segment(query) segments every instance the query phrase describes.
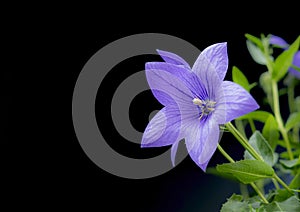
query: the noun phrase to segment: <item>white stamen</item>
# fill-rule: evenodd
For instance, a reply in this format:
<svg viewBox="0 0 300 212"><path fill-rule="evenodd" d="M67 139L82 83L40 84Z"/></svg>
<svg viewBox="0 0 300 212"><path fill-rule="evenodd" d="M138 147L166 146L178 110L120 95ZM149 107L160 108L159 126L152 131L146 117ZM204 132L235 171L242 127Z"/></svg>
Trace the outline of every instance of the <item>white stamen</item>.
<svg viewBox="0 0 300 212"><path fill-rule="evenodd" d="M209 114L216 109L214 108L216 103L215 101L205 100L205 101L200 99L196 97L192 100L195 105L199 106L199 108L201 111L199 119L200 121L204 115L208 115Z"/></svg>
<svg viewBox="0 0 300 212"><path fill-rule="evenodd" d="M193 101L194 104L197 105L201 106L204 102L198 98L194 98Z"/></svg>

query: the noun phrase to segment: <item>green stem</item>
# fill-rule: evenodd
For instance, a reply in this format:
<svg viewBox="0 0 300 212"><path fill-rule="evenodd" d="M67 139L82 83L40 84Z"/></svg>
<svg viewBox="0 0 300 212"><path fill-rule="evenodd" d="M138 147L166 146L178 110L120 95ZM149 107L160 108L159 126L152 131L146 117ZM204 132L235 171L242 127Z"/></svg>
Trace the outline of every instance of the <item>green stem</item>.
<svg viewBox="0 0 300 212"><path fill-rule="evenodd" d="M294 95L294 89L295 87L293 83L290 83L288 86L288 91L287 93L288 97L288 101L290 113L291 113L295 112Z"/></svg>
<svg viewBox="0 0 300 212"><path fill-rule="evenodd" d="M293 138L294 142L300 141L299 140L299 128L296 124L296 126L294 126L292 131L293 133Z"/></svg>
<svg viewBox="0 0 300 212"><path fill-rule="evenodd" d="M272 80L272 91L273 103L273 107L275 118L278 124L278 128L281 133L286 145L286 147L290 160L291 160L294 158L291 150L290 144L287 133L284 127L280 112L279 101L278 88L277 83L273 78ZM264 42L263 44L264 52L265 57L267 62L266 63L267 68L270 75L272 76L273 68L271 59L269 53L269 44L268 42Z"/></svg>
<svg viewBox="0 0 300 212"><path fill-rule="evenodd" d="M285 184L285 182L280 179L276 174L275 172L273 178L277 180L280 184L292 194L293 194L293 191L288 187L289 186Z"/></svg>
<svg viewBox="0 0 300 212"><path fill-rule="evenodd" d="M231 123L232 122L229 122L225 124L225 125L230 132L234 135L241 144L254 158L258 160L263 161L263 159L249 143L241 134Z"/></svg>
<svg viewBox="0 0 300 212"><path fill-rule="evenodd" d="M248 199L249 197L249 192L247 188L247 185L240 183L240 190L242 195L244 199Z"/></svg>
<svg viewBox="0 0 300 212"><path fill-rule="evenodd" d="M255 184L256 183L251 182L253 183L250 183L250 184L257 193L262 199L264 203L268 204L269 202L268 201L264 196L259 189Z"/></svg>
<svg viewBox="0 0 300 212"><path fill-rule="evenodd" d="M256 151L248 142L239 132L229 121L226 125L225 123L225 125L227 128L237 139L243 146L255 159L260 161L264 161L263 159ZM290 192L292 192L290 188L274 173L274 174L273 178L277 180L280 184Z"/></svg>
<svg viewBox="0 0 300 212"><path fill-rule="evenodd" d="M253 134L256 130L256 129L253 119L249 118L248 120Z"/></svg>
<svg viewBox="0 0 300 212"><path fill-rule="evenodd" d="M220 145L219 143L217 147L218 149L227 160L231 163L235 163L235 162L225 151Z"/></svg>
<svg viewBox="0 0 300 212"><path fill-rule="evenodd" d="M280 188L280 187L277 181L273 178L271 179L276 189L279 190Z"/></svg>
<svg viewBox="0 0 300 212"><path fill-rule="evenodd" d="M279 102L278 89L277 82L274 80L272 80L272 84L273 102L273 106L275 118L278 124L278 128L281 133L286 145L286 147L290 160L293 160L294 158L293 153L292 153L290 144L288 136L286 131L284 127L280 112Z"/></svg>
<svg viewBox="0 0 300 212"><path fill-rule="evenodd" d="M246 139L247 137L245 132L244 123L243 125L243 120L239 120L235 119L234 122L237 129Z"/></svg>
<svg viewBox="0 0 300 212"><path fill-rule="evenodd" d="M219 143L217 147L218 149L227 160L231 163L235 163L235 162L225 151L220 145ZM254 183L250 183L250 184L257 193L260 196L264 203L268 204L269 203L268 201L257 187Z"/></svg>
<svg viewBox="0 0 300 212"><path fill-rule="evenodd" d="M288 91L287 93L288 97L288 101L290 113L296 112L295 107L294 99L295 93L294 95L295 84L294 82L290 82L288 85ZM292 130L292 134L294 142L295 141L299 141L299 128L298 126L294 126Z"/></svg>

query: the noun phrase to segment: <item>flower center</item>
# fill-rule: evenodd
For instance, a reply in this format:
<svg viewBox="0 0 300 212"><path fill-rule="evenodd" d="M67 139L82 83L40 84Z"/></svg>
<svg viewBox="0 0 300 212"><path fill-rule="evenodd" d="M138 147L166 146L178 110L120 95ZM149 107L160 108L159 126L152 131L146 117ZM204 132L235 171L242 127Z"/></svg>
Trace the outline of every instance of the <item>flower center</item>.
<svg viewBox="0 0 300 212"><path fill-rule="evenodd" d="M198 98L194 98L193 101L193 103L199 107L201 114L199 118L200 119L204 116L202 115L207 115L211 113L211 112L215 110L215 106L216 102L209 100L202 100Z"/></svg>

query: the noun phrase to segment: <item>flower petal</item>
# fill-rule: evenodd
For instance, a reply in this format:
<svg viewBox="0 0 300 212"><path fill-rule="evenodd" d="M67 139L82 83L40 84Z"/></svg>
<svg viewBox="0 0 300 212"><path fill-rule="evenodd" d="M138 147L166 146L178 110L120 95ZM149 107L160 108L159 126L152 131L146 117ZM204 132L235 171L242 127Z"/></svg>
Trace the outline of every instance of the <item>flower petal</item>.
<svg viewBox="0 0 300 212"><path fill-rule="evenodd" d="M151 89L153 94L159 102L165 106L171 104L175 102L177 104L190 104L190 103L193 98L193 96L189 90L183 82L177 77L167 71L151 69L152 68L148 66L148 62L147 64L146 71L146 75L148 83Z"/></svg>
<svg viewBox="0 0 300 212"><path fill-rule="evenodd" d="M141 147L157 147L170 145L179 141L180 129L181 122L178 108L166 108L166 107L162 109L151 119L145 130L142 138Z"/></svg>
<svg viewBox="0 0 300 212"><path fill-rule="evenodd" d="M208 117L207 119L197 120L193 122L185 133L185 137L187 149L191 157L196 164L205 172L209 161L214 153L217 147L219 139L219 126L212 117Z"/></svg>
<svg viewBox="0 0 300 212"><path fill-rule="evenodd" d="M171 148L171 157L172 165L175 166L175 159L178 147L179 141L180 143L180 140L176 140L178 141L174 142Z"/></svg>
<svg viewBox="0 0 300 212"><path fill-rule="evenodd" d="M162 62L148 62L150 63L146 63L146 70L163 70L168 72L179 78L185 85L190 91L193 95L193 98L197 97L203 99L207 99L208 95L206 91L205 87L201 82L197 75L193 72L184 67L177 66L173 64L169 64Z"/></svg>
<svg viewBox="0 0 300 212"><path fill-rule="evenodd" d="M271 35L269 41L270 44L276 45L284 49L288 48L289 44L283 39L280 37L273 35Z"/></svg>
<svg viewBox="0 0 300 212"><path fill-rule="evenodd" d="M177 55L173 53L165 51L159 50L157 50L158 54L162 57L165 62L176 65L181 65L189 69L190 69L190 66L189 65L184 59Z"/></svg>
<svg viewBox="0 0 300 212"><path fill-rule="evenodd" d="M217 90L216 94L215 103L216 101L215 109L211 114L212 118L213 117L217 124L219 124L219 125L227 123L226 116L226 104L223 104L223 102L226 102L224 94L224 91L221 85Z"/></svg>
<svg viewBox="0 0 300 212"><path fill-rule="evenodd" d="M228 67L227 42L222 42L224 43L218 43L210 46L204 49L199 56L196 61L192 69L195 73L211 71L212 70L216 71L218 76L219 76L220 80L224 80ZM198 74L201 75L203 74Z"/></svg>
<svg viewBox="0 0 300 212"><path fill-rule="evenodd" d="M204 55L202 54L205 50L200 54L200 55L197 60L192 69L192 70L198 77L200 81L204 86L209 100L215 101L217 95L216 91L218 91L222 83L222 81L218 75L216 71L215 64L210 62L212 61ZM202 100L206 100L208 99L204 99Z"/></svg>
<svg viewBox="0 0 300 212"><path fill-rule="evenodd" d="M226 106L226 114L224 114L226 118L226 122L229 122L234 119L241 116L251 112L259 108L259 106L253 97L243 88L239 85L235 83L229 81L225 81L222 83L222 87L224 94L224 98L220 100L216 103L221 105L220 106L225 104Z"/></svg>
<svg viewBox="0 0 300 212"><path fill-rule="evenodd" d="M294 54L293 63L291 63L295 66L299 67L300 69L300 51L296 52L295 56ZM297 70L291 67L290 69L289 67L289 72L294 76L299 79L300 79L300 72Z"/></svg>

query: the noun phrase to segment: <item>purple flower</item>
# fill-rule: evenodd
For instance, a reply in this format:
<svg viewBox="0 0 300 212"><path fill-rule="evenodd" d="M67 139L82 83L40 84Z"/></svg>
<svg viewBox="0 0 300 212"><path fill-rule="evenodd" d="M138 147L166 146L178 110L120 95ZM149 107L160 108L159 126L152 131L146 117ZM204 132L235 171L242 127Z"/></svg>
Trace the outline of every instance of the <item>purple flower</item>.
<svg viewBox="0 0 300 212"><path fill-rule="evenodd" d="M229 81L223 81L228 67L227 43L217 43L207 48L200 54L192 68L188 64L184 59L172 53L158 50L158 52L165 62L150 62L146 63L146 72L147 80L153 94L160 103L164 106L153 118L149 123L144 132L141 145L143 147L156 147L172 145L171 152L171 158L173 166L179 141L184 138L189 155L200 168L205 171L209 161L216 150L219 141L220 131L220 126L238 117L257 109L259 106L249 93L237 84Z"/></svg>
<svg viewBox="0 0 300 212"><path fill-rule="evenodd" d="M270 44L275 45L281 48L286 50L289 46L289 45L285 40L280 37L273 35L271 35L269 41ZM300 68L300 51L299 51L295 53L292 64ZM296 78L300 79L300 72L295 69L291 67L290 66L289 71L288 69L289 73L296 77Z"/></svg>

